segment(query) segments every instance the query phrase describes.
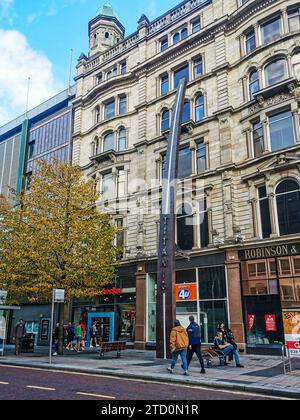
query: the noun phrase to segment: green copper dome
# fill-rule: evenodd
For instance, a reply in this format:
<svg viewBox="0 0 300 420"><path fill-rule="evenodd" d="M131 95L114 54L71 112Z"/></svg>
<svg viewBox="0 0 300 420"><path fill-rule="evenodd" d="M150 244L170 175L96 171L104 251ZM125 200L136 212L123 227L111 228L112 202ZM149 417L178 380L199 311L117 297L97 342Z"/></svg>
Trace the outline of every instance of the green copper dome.
<svg viewBox="0 0 300 420"><path fill-rule="evenodd" d="M97 16L106 16L115 18L118 20L119 20L119 16L118 15L114 9L109 1L107 1L103 6L99 8L97 12Z"/></svg>

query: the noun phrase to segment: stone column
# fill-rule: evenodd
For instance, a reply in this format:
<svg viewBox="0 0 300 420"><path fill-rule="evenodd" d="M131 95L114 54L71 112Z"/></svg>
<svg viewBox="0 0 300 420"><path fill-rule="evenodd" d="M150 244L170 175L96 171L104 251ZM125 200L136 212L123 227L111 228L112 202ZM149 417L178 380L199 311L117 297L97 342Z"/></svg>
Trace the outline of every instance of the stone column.
<svg viewBox="0 0 300 420"><path fill-rule="evenodd" d="M260 28L258 24L255 24L254 26L255 36L256 46L257 48L261 46L262 44L261 39Z"/></svg>
<svg viewBox="0 0 300 420"><path fill-rule="evenodd" d="M283 29L284 34L288 34L289 32L289 27L288 16L287 9L286 8L281 11L282 13Z"/></svg>
<svg viewBox="0 0 300 420"><path fill-rule="evenodd" d="M292 61L292 57L289 53L289 55L287 55L288 71L288 75L290 79L291 78L293 77L293 68Z"/></svg>
<svg viewBox="0 0 300 420"><path fill-rule="evenodd" d="M259 236L258 216L258 200L255 198L254 198L250 200L251 208L252 208L252 212L253 230L254 238L258 238Z"/></svg>
<svg viewBox="0 0 300 420"><path fill-rule="evenodd" d="M250 128L249 128L245 130L246 140L248 154L248 158L253 158L254 156L253 150L252 137L252 133Z"/></svg>
<svg viewBox="0 0 300 420"><path fill-rule="evenodd" d="M271 194L268 194L269 203L270 215L271 224L271 228L272 234L271 232L271 237L274 238L278 237L276 220L275 201L275 194L273 193L269 193Z"/></svg>
<svg viewBox="0 0 300 420"><path fill-rule="evenodd" d="M245 339L245 332L243 316L242 295L240 272L240 263L238 251L227 251L226 266L227 270L228 288L229 309L230 317L230 326L235 336L237 342L240 348L246 348Z"/></svg>
<svg viewBox="0 0 300 420"><path fill-rule="evenodd" d="M271 148L269 144L268 138L269 138L268 124L268 120L266 116L264 116L266 118L261 121L261 122L263 130L264 142L264 153L269 153ZM263 116L261 117L263 118Z"/></svg>
<svg viewBox="0 0 300 420"><path fill-rule="evenodd" d="M138 350L145 350L146 346L147 337L146 336L146 325L147 321L146 317L147 297L147 279L146 268L144 263L140 263L137 265L136 282L136 324L135 343L134 347Z"/></svg>
<svg viewBox="0 0 300 420"><path fill-rule="evenodd" d="M294 123L295 129L295 131L296 143L300 143L300 117L298 111L298 109L294 109L296 110L292 110Z"/></svg>

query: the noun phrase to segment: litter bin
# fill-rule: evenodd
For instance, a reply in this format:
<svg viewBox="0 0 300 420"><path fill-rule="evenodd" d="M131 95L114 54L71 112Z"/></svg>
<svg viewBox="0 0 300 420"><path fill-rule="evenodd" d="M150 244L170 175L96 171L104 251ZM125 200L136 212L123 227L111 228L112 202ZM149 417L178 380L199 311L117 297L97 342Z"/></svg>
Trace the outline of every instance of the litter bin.
<svg viewBox="0 0 300 420"><path fill-rule="evenodd" d="M22 339L21 352L22 353L34 353L34 345L35 341L34 338L34 334L26 334L24 338Z"/></svg>

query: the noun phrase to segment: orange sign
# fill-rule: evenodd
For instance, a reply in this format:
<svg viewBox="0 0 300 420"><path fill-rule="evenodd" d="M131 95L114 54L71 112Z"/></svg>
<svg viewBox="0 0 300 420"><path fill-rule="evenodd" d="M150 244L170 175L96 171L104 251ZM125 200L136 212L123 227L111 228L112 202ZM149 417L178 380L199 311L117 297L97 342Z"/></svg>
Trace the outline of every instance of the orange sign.
<svg viewBox="0 0 300 420"><path fill-rule="evenodd" d="M176 302L182 302L187 301L189 302L193 301L197 301L197 285L196 283L192 283L190 284L184 284L176 285Z"/></svg>

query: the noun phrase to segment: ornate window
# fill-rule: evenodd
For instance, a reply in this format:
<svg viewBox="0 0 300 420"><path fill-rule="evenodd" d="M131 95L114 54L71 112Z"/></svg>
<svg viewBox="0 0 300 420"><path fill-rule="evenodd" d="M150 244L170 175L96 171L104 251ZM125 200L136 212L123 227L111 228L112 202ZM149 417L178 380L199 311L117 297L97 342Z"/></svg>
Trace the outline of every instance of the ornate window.
<svg viewBox="0 0 300 420"><path fill-rule="evenodd" d="M201 55L193 60L193 69L194 77L195 79L203 75L203 59Z"/></svg>
<svg viewBox="0 0 300 420"><path fill-rule="evenodd" d="M261 26L262 36L262 41L265 45L277 40L281 36L282 32L282 29L281 16L279 16L267 22Z"/></svg>
<svg viewBox="0 0 300 420"><path fill-rule="evenodd" d="M169 76L166 72L165 74L161 76L160 82L161 88L161 95L163 95L169 92Z"/></svg>
<svg viewBox="0 0 300 420"><path fill-rule="evenodd" d="M178 178L181 179L187 178L191 176L192 172L192 163L193 155L192 151L189 146L188 146L181 149L180 149L179 153L178 174Z"/></svg>
<svg viewBox="0 0 300 420"><path fill-rule="evenodd" d="M256 49L256 42L255 31L252 27L252 29L248 31L245 35L246 48L246 52L247 54L251 52Z"/></svg>
<svg viewBox="0 0 300 420"><path fill-rule="evenodd" d="M193 34L200 31L201 29L201 19L199 15L198 17L193 20L192 23L192 32Z"/></svg>
<svg viewBox="0 0 300 420"><path fill-rule="evenodd" d="M160 41L160 51L162 52L166 50L167 48L168 50L168 36L163 37Z"/></svg>
<svg viewBox="0 0 300 420"><path fill-rule="evenodd" d="M180 30L181 31L176 32L173 36L173 44L175 44L188 37L188 31L187 27L185 27Z"/></svg>
<svg viewBox="0 0 300 420"><path fill-rule="evenodd" d="M268 64L265 68L265 83L267 87L275 84L280 82L281 81L286 79L288 74L287 67L287 63L285 58L281 58Z"/></svg>
<svg viewBox="0 0 300 420"><path fill-rule="evenodd" d="M103 175L102 176L102 199L105 201L109 200L112 196L112 193L114 189L113 182L113 176L112 172L110 172Z"/></svg>
<svg viewBox="0 0 300 420"><path fill-rule="evenodd" d="M112 131L104 136L103 145L103 153L107 152L111 150L114 150L114 134Z"/></svg>
<svg viewBox="0 0 300 420"><path fill-rule="evenodd" d="M119 115L121 115L126 114L127 110L127 96L125 95L121 95L119 98Z"/></svg>
<svg viewBox="0 0 300 420"><path fill-rule="evenodd" d="M276 194L277 212L278 218L279 232L281 236L300 233L300 186L298 182L294 180L289 179L281 182L278 186L276 190Z"/></svg>
<svg viewBox="0 0 300 420"><path fill-rule="evenodd" d="M292 59L293 73L295 77L299 80L300 80L300 50L298 50L293 54Z"/></svg>
<svg viewBox="0 0 300 420"><path fill-rule="evenodd" d="M189 100L185 100L184 104L183 113L182 122L185 123L186 123L191 120L191 107L190 102Z"/></svg>
<svg viewBox="0 0 300 420"><path fill-rule="evenodd" d="M170 111L166 109L164 111L163 109L161 120L161 132L163 132L167 130L169 130L170 126Z"/></svg>
<svg viewBox="0 0 300 420"><path fill-rule="evenodd" d="M274 151L280 150L289 147L293 146L295 142L295 134L294 129L293 116L291 111L285 111L274 115L269 116L269 130L271 150Z"/></svg>
<svg viewBox="0 0 300 420"><path fill-rule="evenodd" d="M297 31L299 31L300 29L300 7L296 7L298 8L293 9L288 12L289 28L290 32Z"/></svg>
<svg viewBox="0 0 300 420"><path fill-rule="evenodd" d="M201 94L197 96L195 100L195 118L196 122L198 122L204 119L205 115L204 98L205 97Z"/></svg>
<svg viewBox="0 0 300 420"><path fill-rule="evenodd" d="M95 109L95 124L98 124L100 121L100 106L96 106Z"/></svg>
<svg viewBox="0 0 300 420"><path fill-rule="evenodd" d="M177 243L179 248L184 251L193 249L194 245L194 218L192 206L188 204L183 204L181 208L177 214Z"/></svg>
<svg viewBox="0 0 300 420"><path fill-rule="evenodd" d="M254 98L254 94L258 92L260 90L259 75L258 70L254 69L256 70L252 70L249 75L249 96L250 100L253 100Z"/></svg>
<svg viewBox="0 0 300 420"><path fill-rule="evenodd" d="M123 126L119 131L118 136L118 151L121 152L125 151L127 147L127 139L126 130Z"/></svg>
<svg viewBox="0 0 300 420"><path fill-rule="evenodd" d="M105 108L104 113L105 119L109 119L115 117L116 111L116 103L115 99L113 99L105 104Z"/></svg>
<svg viewBox="0 0 300 420"><path fill-rule="evenodd" d="M206 197L200 202L199 207L200 227L200 244L201 248L206 248L209 244L209 225L208 214L207 203L207 199Z"/></svg>
<svg viewBox="0 0 300 420"><path fill-rule="evenodd" d="M253 123L253 129L252 133L253 139L253 145L254 157L258 157L262 155L264 151L264 136L263 127L261 121L256 121L258 122Z"/></svg>
<svg viewBox="0 0 300 420"><path fill-rule="evenodd" d="M185 78L187 81L188 83L189 79L189 65L187 64L175 71L174 72L174 88L175 90L178 86L181 79Z"/></svg>
<svg viewBox="0 0 300 420"><path fill-rule="evenodd" d="M262 186L258 188L259 205L260 215L261 225L262 237L265 238L271 237L270 236L272 232L271 227L269 200L267 193L266 185Z"/></svg>
<svg viewBox="0 0 300 420"><path fill-rule="evenodd" d="M197 144L197 173L199 174L207 170L207 148L205 143L203 142L201 142Z"/></svg>

